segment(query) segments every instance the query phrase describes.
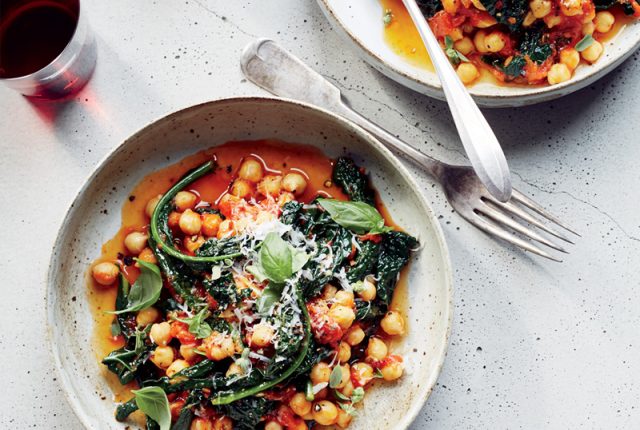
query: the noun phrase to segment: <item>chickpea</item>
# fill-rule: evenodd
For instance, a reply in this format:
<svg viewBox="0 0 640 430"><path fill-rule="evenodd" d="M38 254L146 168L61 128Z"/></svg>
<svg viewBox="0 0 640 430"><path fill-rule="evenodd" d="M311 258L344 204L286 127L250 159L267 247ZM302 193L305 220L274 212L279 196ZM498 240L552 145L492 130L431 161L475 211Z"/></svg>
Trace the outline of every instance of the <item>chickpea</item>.
<svg viewBox="0 0 640 430"><path fill-rule="evenodd" d="M375 337L370 337L368 345L366 351L367 356L372 359L376 361L380 361L384 359L388 354L388 350L387 346L384 341L379 338Z"/></svg>
<svg viewBox="0 0 640 430"><path fill-rule="evenodd" d="M249 181L242 179L236 179L233 183L230 191L231 195L235 196L239 198L245 198L251 195L253 187Z"/></svg>
<svg viewBox="0 0 640 430"><path fill-rule="evenodd" d="M171 378L172 377L177 373L189 367L189 363L185 360L181 359L176 359L166 370L166 375Z"/></svg>
<svg viewBox="0 0 640 430"><path fill-rule="evenodd" d="M189 252L194 253L205 242L205 240L203 236L198 235L196 236L190 236L184 239L184 246Z"/></svg>
<svg viewBox="0 0 640 430"><path fill-rule="evenodd" d="M486 9L482 3L481 0L471 0L471 2L475 8L482 11L486 11Z"/></svg>
<svg viewBox="0 0 640 430"><path fill-rule="evenodd" d="M216 237L222 220L221 216L217 214L212 214L206 213L202 215L202 221L201 230L204 235L208 237Z"/></svg>
<svg viewBox="0 0 640 430"><path fill-rule="evenodd" d="M150 199L147 203L145 207L145 214L150 218L152 217L156 207L163 195L159 194L158 195Z"/></svg>
<svg viewBox="0 0 640 430"><path fill-rule="evenodd" d="M265 425L264 430L284 430L284 428L278 422L274 421L268 421Z"/></svg>
<svg viewBox="0 0 640 430"><path fill-rule="evenodd" d="M354 346L358 345L363 341L365 337L365 333L359 325L351 327L347 332L345 336L345 340L349 345Z"/></svg>
<svg viewBox="0 0 640 430"><path fill-rule="evenodd" d="M589 23L584 23L582 26L582 34L584 35L593 34L595 31L595 24L592 22L587 22Z"/></svg>
<svg viewBox="0 0 640 430"><path fill-rule="evenodd" d="M210 336L203 341L203 346L208 358L215 361L220 361L235 354L235 346L232 337L227 334L222 334L214 330Z"/></svg>
<svg viewBox="0 0 640 430"><path fill-rule="evenodd" d="M213 430L213 424L208 419L200 417L197 417L192 420L190 427L190 430Z"/></svg>
<svg viewBox="0 0 640 430"><path fill-rule="evenodd" d="M340 389L344 388L350 380L350 368L349 364L344 364L340 366L341 370L341 379L340 381L335 388Z"/></svg>
<svg viewBox="0 0 640 430"><path fill-rule="evenodd" d="M457 12L459 5L459 0L442 0L442 4L445 11L448 13L453 15Z"/></svg>
<svg viewBox="0 0 640 430"><path fill-rule="evenodd" d="M560 62L566 65L570 70L575 70L578 65L580 61L580 55L576 49L572 48L565 48L560 51Z"/></svg>
<svg viewBox="0 0 640 430"><path fill-rule="evenodd" d="M302 174L295 172L287 173L282 180L282 186L285 190L294 194L295 195L299 195L303 194L307 186L307 180Z"/></svg>
<svg viewBox="0 0 640 430"><path fill-rule="evenodd" d="M380 324L385 333L389 335L401 335L405 333L405 323L404 319L400 313L396 311L389 311L382 320Z"/></svg>
<svg viewBox="0 0 640 430"><path fill-rule="evenodd" d="M334 424L337 418L338 414L338 410L334 403L326 400L319 401L314 403L312 411L313 418L318 424L327 426Z"/></svg>
<svg viewBox="0 0 640 430"><path fill-rule="evenodd" d="M249 157L248 159L244 160L239 169L238 174L239 178L255 183L257 183L262 179L263 175L263 165L258 161Z"/></svg>
<svg viewBox="0 0 640 430"><path fill-rule="evenodd" d="M160 313L155 307L150 307L145 309L138 311L136 318L136 322L139 327L145 327L148 325L153 323L159 319Z"/></svg>
<svg viewBox="0 0 640 430"><path fill-rule="evenodd" d="M385 381L392 381L398 379L402 376L403 372L403 366L401 362L397 361L391 361L380 369L382 376Z"/></svg>
<svg viewBox="0 0 640 430"><path fill-rule="evenodd" d="M366 277L362 284L361 288L358 292L358 296L364 301L369 302L376 298L377 291L375 281L369 277Z"/></svg>
<svg viewBox="0 0 640 430"><path fill-rule="evenodd" d="M505 47L506 41L506 36L502 33L498 31L495 31L485 36L484 40L484 44L487 51L493 53L501 51Z"/></svg>
<svg viewBox="0 0 640 430"><path fill-rule="evenodd" d="M457 41L454 43L454 47L456 50L464 55L468 55L470 53L474 50L474 46L473 42L470 38L465 36L461 39Z"/></svg>
<svg viewBox="0 0 640 430"><path fill-rule="evenodd" d="M613 26L615 22L615 17L611 12L607 11L600 11L596 14L594 22L596 31L602 33L606 33L610 31Z"/></svg>
<svg viewBox="0 0 640 430"><path fill-rule="evenodd" d="M354 295L352 292L342 290L337 292L334 298L334 303L348 307L353 307L355 306Z"/></svg>
<svg viewBox="0 0 640 430"><path fill-rule="evenodd" d="M235 363L231 363L225 375L228 377L235 375L242 375L244 372L242 368L242 367Z"/></svg>
<svg viewBox="0 0 640 430"><path fill-rule="evenodd" d="M355 389L355 388L351 380L349 380L345 386L340 390L339 390L343 395L347 397L351 397Z"/></svg>
<svg viewBox="0 0 640 430"><path fill-rule="evenodd" d="M228 219L224 219L220 224L216 237L220 239L232 236L235 233L233 221L232 221Z"/></svg>
<svg viewBox="0 0 640 430"><path fill-rule="evenodd" d="M195 352L197 347L193 344L182 344L179 349L180 355L186 360L190 362L197 360L200 356L199 354Z"/></svg>
<svg viewBox="0 0 640 430"><path fill-rule="evenodd" d="M348 329L353 323L356 317L353 308L341 305L333 305L329 311L328 316L333 320L344 330Z"/></svg>
<svg viewBox="0 0 640 430"><path fill-rule="evenodd" d="M143 233L134 231L130 233L126 236L124 240L124 244L128 251L134 255L138 255L147 245L147 241L149 236Z"/></svg>
<svg viewBox="0 0 640 430"><path fill-rule="evenodd" d="M267 175L259 182L257 188L258 192L265 196L270 196L275 197L279 195L282 188L282 176L278 175Z"/></svg>
<svg viewBox="0 0 640 430"><path fill-rule="evenodd" d="M99 284L104 286L108 286L113 284L117 279L120 272L119 268L116 264L109 262L103 262L93 266L92 271L92 275L95 281Z"/></svg>
<svg viewBox="0 0 640 430"><path fill-rule="evenodd" d="M362 362L354 363L351 369L351 374L358 382L361 386L365 385L373 379L373 374L374 372L372 366L367 363Z"/></svg>
<svg viewBox="0 0 640 430"><path fill-rule="evenodd" d="M487 28L497 24L497 23L496 19L491 16L487 14L485 15L480 15L474 25L478 28Z"/></svg>
<svg viewBox="0 0 640 430"><path fill-rule="evenodd" d="M322 298L325 300L333 300L337 293L337 289L334 285L330 284L328 284L323 287L322 294Z"/></svg>
<svg viewBox="0 0 640 430"><path fill-rule="evenodd" d="M313 366L310 374L310 378L313 384L316 385L322 383L329 382L331 373L331 369L327 363L323 362L320 362Z"/></svg>
<svg viewBox="0 0 640 430"><path fill-rule="evenodd" d="M181 215L182 214L179 212L174 211L169 214L168 221L168 225L171 229L175 230L179 226L179 222Z"/></svg>
<svg viewBox="0 0 640 430"><path fill-rule="evenodd" d="M533 13L534 12L529 11L525 16L524 20L523 21L523 25L524 27L528 27L532 25L536 20L536 18Z"/></svg>
<svg viewBox="0 0 640 430"><path fill-rule="evenodd" d="M460 40L464 37L463 31L459 28L455 28L450 31L449 36L454 42Z"/></svg>
<svg viewBox="0 0 640 430"><path fill-rule="evenodd" d="M476 66L471 63L463 62L457 68L456 72L461 81L465 84L469 84L476 80L480 75L480 74Z"/></svg>
<svg viewBox="0 0 640 430"><path fill-rule="evenodd" d="M154 253L153 252L149 247L147 247L142 250L138 256L138 260L149 263L153 264L157 264L157 260Z"/></svg>
<svg viewBox="0 0 640 430"><path fill-rule="evenodd" d="M213 430L233 430L233 422L230 418L226 416L223 416L214 421L213 428Z"/></svg>
<svg viewBox="0 0 640 430"><path fill-rule="evenodd" d="M277 200L280 207L284 206L287 202L295 200L295 197L293 193L288 192L285 192L281 193Z"/></svg>
<svg viewBox="0 0 640 430"><path fill-rule="evenodd" d="M190 209L186 209L180 217L179 222L179 226L183 233L187 235L195 235L199 233L201 228L201 219L199 214L195 212Z"/></svg>
<svg viewBox="0 0 640 430"><path fill-rule="evenodd" d="M312 403L308 401L303 393L297 393L290 399L289 404L290 408L298 415L302 417L310 412L312 407Z"/></svg>
<svg viewBox="0 0 640 430"><path fill-rule="evenodd" d="M160 346L166 346L172 340L171 333L171 326L167 321L159 323L153 324L150 331L150 336L152 341L156 344Z"/></svg>
<svg viewBox="0 0 640 430"><path fill-rule="evenodd" d="M193 209L198 201L198 196L192 192L186 191L179 191L174 198L174 203L178 211L182 212L188 209Z"/></svg>
<svg viewBox="0 0 640 430"><path fill-rule="evenodd" d="M165 369L169 367L173 363L174 359L174 352L172 348L167 346L159 346L151 353L150 359L157 367L161 369Z"/></svg>
<svg viewBox="0 0 640 430"><path fill-rule="evenodd" d="M549 15L544 18L544 21L548 28L552 28L560 24L563 20L562 16Z"/></svg>
<svg viewBox="0 0 640 430"><path fill-rule="evenodd" d="M532 0L529 4L530 9L533 14L534 18L543 18L550 13L552 8L552 4L550 0Z"/></svg>
<svg viewBox="0 0 640 430"><path fill-rule="evenodd" d="M587 48L580 53L583 59L591 63L592 63L598 60L602 54L603 50L603 45L599 42L594 40L594 42Z"/></svg>
<svg viewBox="0 0 640 430"><path fill-rule="evenodd" d="M549 84L552 85L567 81L571 78L571 72L569 68L563 63L557 63L552 65L548 73L547 78Z"/></svg>
<svg viewBox="0 0 640 430"><path fill-rule="evenodd" d="M476 32L473 39L476 50L480 53L486 53L488 52L486 48L485 42L486 32L482 30Z"/></svg>
<svg viewBox="0 0 640 430"><path fill-rule="evenodd" d="M343 341L341 341L338 347L338 359L340 363L344 363L348 362L351 357L351 348L349 344Z"/></svg>
<svg viewBox="0 0 640 430"><path fill-rule="evenodd" d="M271 342L273 338L275 333L273 328L265 324L259 324L253 327L253 332L251 338L251 344L256 346L260 348L268 346Z"/></svg>
<svg viewBox="0 0 640 430"><path fill-rule="evenodd" d="M560 9L563 15L568 16L574 16L579 15L583 13L582 4L582 0L561 0L560 3Z"/></svg>
<svg viewBox="0 0 640 430"><path fill-rule="evenodd" d="M353 417L345 411L342 408L338 409L338 414L335 425L336 424L341 428L347 428L350 424L352 420Z"/></svg>

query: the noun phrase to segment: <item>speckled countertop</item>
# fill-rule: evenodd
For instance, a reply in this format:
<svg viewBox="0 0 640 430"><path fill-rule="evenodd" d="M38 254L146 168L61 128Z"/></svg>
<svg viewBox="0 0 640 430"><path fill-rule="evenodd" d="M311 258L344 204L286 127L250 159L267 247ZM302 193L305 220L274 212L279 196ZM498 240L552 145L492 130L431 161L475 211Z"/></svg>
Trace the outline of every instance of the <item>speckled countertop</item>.
<svg viewBox="0 0 640 430"><path fill-rule="evenodd" d="M640 417L640 226L638 215L640 197L639 140L640 66L637 55L596 84L558 101L528 108L487 111L487 116L504 146L513 171L516 187L530 194L580 231L583 236L562 265L544 261L498 243L462 221L449 207L440 189L423 174L415 172L443 227L450 248L455 280L455 318L449 354L436 389L412 428L637 428ZM8 89L0 88L0 159L2 207L0 277L4 300L0 303L0 361L4 386L0 393L0 428L81 429L57 382L46 338L44 306L45 274L53 240L67 207L86 176L105 155L128 136L152 120L186 106L219 97L263 93L243 79L237 62L243 46L258 35L276 39L338 85L358 110L439 158L462 164L463 158L446 105L402 88L369 68L333 33L313 0L247 1L88 1L83 2L98 40L99 58L94 78L72 103L35 105Z"/></svg>

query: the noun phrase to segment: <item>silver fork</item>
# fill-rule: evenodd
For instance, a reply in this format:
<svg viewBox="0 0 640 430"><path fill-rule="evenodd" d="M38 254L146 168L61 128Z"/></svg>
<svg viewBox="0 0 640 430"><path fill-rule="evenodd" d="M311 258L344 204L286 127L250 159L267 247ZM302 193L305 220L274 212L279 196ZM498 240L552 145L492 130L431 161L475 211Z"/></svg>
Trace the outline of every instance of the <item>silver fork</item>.
<svg viewBox="0 0 640 430"><path fill-rule="evenodd" d="M334 112L356 123L379 139L386 147L397 152L424 169L441 184L452 207L467 221L484 231L531 252L555 261L562 261L529 241L522 239L518 234L560 252L568 253L563 247L534 228L538 229L568 243L573 243L570 239L556 229L548 226L533 215L534 213L574 234L578 234L531 199L514 189L510 200L504 204L491 196L471 167L449 165L427 155L401 140L356 112L345 103L338 88L272 40L260 39L246 46L242 56L241 67L246 77L257 85L276 95L306 102Z"/></svg>

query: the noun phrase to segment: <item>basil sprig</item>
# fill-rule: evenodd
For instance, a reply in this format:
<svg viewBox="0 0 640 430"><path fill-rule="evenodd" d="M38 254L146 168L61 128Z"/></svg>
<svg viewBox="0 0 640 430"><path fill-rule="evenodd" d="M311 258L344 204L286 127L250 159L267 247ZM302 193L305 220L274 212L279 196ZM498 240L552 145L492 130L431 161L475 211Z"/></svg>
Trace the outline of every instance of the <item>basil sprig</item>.
<svg viewBox="0 0 640 430"><path fill-rule="evenodd" d="M595 41L595 40L591 34L587 34L575 45L575 49L579 52L581 52L585 50L592 45Z"/></svg>
<svg viewBox="0 0 640 430"><path fill-rule="evenodd" d="M135 402L139 409L148 416L158 423L160 430L170 430L171 424L171 416L168 399L164 391L159 386L149 386L136 390L132 390L132 392L135 396Z"/></svg>
<svg viewBox="0 0 640 430"><path fill-rule="evenodd" d="M331 199L318 199L318 203L322 208L326 210L334 221L341 226L350 230L357 234L364 234L368 233L373 234L384 233L393 229L384 225L384 220L378 210L372 206L363 202L355 201L343 201Z"/></svg>
<svg viewBox="0 0 640 430"><path fill-rule="evenodd" d="M131 288L127 297L127 306L123 309L108 313L119 314L138 311L145 309L153 305L159 299L162 288L162 279L160 270L157 265L136 259L141 271L139 276Z"/></svg>
<svg viewBox="0 0 640 430"><path fill-rule="evenodd" d="M188 329L190 333L194 335L198 339L203 339L211 336L212 330L209 324L205 322L206 318L210 315L208 308L204 308L193 316L186 318L175 318L175 319L188 325Z"/></svg>

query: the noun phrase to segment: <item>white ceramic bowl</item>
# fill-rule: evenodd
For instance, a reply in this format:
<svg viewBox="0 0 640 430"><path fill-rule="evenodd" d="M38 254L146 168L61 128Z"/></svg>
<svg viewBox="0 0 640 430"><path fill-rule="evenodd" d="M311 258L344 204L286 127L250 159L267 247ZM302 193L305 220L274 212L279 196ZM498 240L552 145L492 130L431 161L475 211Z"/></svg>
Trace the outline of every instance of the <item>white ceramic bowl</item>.
<svg viewBox="0 0 640 430"><path fill-rule="evenodd" d="M401 84L416 91L438 99L445 100L438 78L435 73L413 65L401 56L393 51L384 39L383 11L379 0L317 0L332 26L349 44L353 46L363 59L380 72ZM634 23L627 26L614 37L606 43L603 56L593 65L580 65L571 80L552 86L500 86L490 83L481 82L469 87L469 91L479 105L489 107L518 107L548 101L571 93L585 87L614 69L632 54L640 45L640 23Z"/></svg>
<svg viewBox="0 0 640 430"><path fill-rule="evenodd" d="M452 317L452 285L449 258L440 227L427 203L407 171L393 155L362 129L328 112L295 102L268 98L236 98L205 103L176 112L149 125L124 142L104 159L82 187L66 215L55 243L50 263L47 302L50 338L61 382L77 415L88 428L122 429L126 424L117 423L113 417L114 405L109 387L101 374L101 367L92 351L93 319L87 299L86 274L88 266L100 253L100 246L116 233L121 223L120 210L129 193L144 176L200 150L232 140L270 138L316 146L333 158L347 152L370 171L373 182L395 221L420 240L423 248L412 261L409 272L409 333L397 351L406 358L407 374L396 383L380 385L366 397L363 413L354 423L352 429L404 429L411 423L431 392L442 366L447 347Z"/></svg>

